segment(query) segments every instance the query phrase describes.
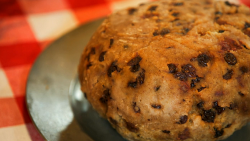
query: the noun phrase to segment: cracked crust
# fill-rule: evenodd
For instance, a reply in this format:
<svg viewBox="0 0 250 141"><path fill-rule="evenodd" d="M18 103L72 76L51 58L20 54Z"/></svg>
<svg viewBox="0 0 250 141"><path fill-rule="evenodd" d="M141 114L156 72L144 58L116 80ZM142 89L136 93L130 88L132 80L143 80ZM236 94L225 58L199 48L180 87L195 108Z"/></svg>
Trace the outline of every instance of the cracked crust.
<svg viewBox="0 0 250 141"><path fill-rule="evenodd" d="M247 7L231 4L227 2L215 2L211 0L177 0L162 0L157 2L153 2L116 12L107 18L97 30L84 50L79 66L79 77L83 91L92 105L102 117L108 119L114 128L126 139L142 141L179 140L195 141L196 140L207 141L220 140L226 138L249 121L250 117L250 76L249 72L250 64L250 11Z"/></svg>

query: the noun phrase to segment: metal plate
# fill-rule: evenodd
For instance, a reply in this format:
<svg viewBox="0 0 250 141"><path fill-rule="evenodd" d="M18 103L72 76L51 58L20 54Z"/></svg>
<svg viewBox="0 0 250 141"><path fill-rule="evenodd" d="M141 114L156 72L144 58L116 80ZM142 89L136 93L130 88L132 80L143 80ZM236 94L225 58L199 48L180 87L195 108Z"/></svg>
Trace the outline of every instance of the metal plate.
<svg viewBox="0 0 250 141"><path fill-rule="evenodd" d="M77 66L79 62L80 56L85 46L98 26L100 25L103 20L99 20L94 22L84 25L67 34L50 45L47 49L43 51L34 64L30 72L28 79L26 91L26 100L29 112L33 121L39 130L46 140L53 141L77 141L82 140L87 141L91 141L91 138L86 135L81 129L79 125L76 121L72 112L69 100L69 88L71 81L76 77Z"/></svg>
<svg viewBox="0 0 250 141"><path fill-rule="evenodd" d="M96 29L103 20L100 20L84 25L69 33L56 41L47 48L38 58L33 66L28 79L26 100L31 117L38 129L47 141L77 141L81 140L88 141L125 141L110 125L107 121L101 118L92 108L82 94L80 90L80 86L76 75L78 63L83 49ZM224 141L250 141L250 123L239 131L235 132L234 135Z"/></svg>

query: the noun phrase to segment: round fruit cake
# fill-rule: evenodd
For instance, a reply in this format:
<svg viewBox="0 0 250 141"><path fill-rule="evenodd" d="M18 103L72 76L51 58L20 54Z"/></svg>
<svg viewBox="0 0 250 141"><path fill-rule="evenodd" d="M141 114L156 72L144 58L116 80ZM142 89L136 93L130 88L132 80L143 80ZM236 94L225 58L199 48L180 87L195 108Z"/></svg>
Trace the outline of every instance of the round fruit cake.
<svg viewBox="0 0 250 141"><path fill-rule="evenodd" d="M95 110L103 117L107 119L116 130L125 138L132 141L164 141L168 140L209 141L225 139L248 122L250 118L250 12L249 8L227 2L207 0L162 0L140 5L136 7L119 11L110 15L97 30L83 51L79 66L79 77L82 91Z"/></svg>

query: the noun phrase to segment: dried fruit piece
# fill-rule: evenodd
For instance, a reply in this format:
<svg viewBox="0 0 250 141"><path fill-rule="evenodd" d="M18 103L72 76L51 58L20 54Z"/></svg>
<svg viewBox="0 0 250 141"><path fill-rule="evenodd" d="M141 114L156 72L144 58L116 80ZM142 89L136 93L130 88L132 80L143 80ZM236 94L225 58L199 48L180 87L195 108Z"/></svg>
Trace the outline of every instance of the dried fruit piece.
<svg viewBox="0 0 250 141"><path fill-rule="evenodd" d="M129 82L128 85L128 87L136 88L138 85L139 84L140 85L144 83L145 75L145 71L146 70L142 69L142 73L141 71L139 75L136 79L137 80L133 82Z"/></svg>
<svg viewBox="0 0 250 141"><path fill-rule="evenodd" d="M232 70L228 70L226 74L223 75L223 79L227 80L231 79L233 74L233 70L231 69Z"/></svg>
<svg viewBox="0 0 250 141"><path fill-rule="evenodd" d="M204 103L202 100L201 102L197 104L197 106L200 110L201 108L202 110Z"/></svg>
<svg viewBox="0 0 250 141"><path fill-rule="evenodd" d="M246 95L242 93L243 92L239 92L237 93L241 96L242 96Z"/></svg>
<svg viewBox="0 0 250 141"><path fill-rule="evenodd" d="M244 33L250 37L250 30L248 29L249 30L245 30Z"/></svg>
<svg viewBox="0 0 250 141"><path fill-rule="evenodd" d="M210 57L208 55L204 54L200 54L197 58L198 61L198 65L204 67L206 67L208 62L210 61Z"/></svg>
<svg viewBox="0 0 250 141"><path fill-rule="evenodd" d="M247 73L249 70L249 68L245 66L240 67L239 69L242 73L243 74Z"/></svg>
<svg viewBox="0 0 250 141"><path fill-rule="evenodd" d="M225 128L230 128L232 124L228 124Z"/></svg>
<svg viewBox="0 0 250 141"><path fill-rule="evenodd" d="M101 103L106 104L108 101L109 100L111 99L111 95L109 89L107 89L103 91L103 94L101 98L99 99Z"/></svg>
<svg viewBox="0 0 250 141"><path fill-rule="evenodd" d="M214 127L215 134L214 137L217 138L223 135L224 131L223 129L219 130L219 129Z"/></svg>
<svg viewBox="0 0 250 141"><path fill-rule="evenodd" d="M86 92L83 92L85 98L87 99L87 95Z"/></svg>
<svg viewBox="0 0 250 141"><path fill-rule="evenodd" d="M224 30L219 30L219 33L224 33Z"/></svg>
<svg viewBox="0 0 250 141"><path fill-rule="evenodd" d="M237 62L237 60L235 56L231 53L226 53L224 57L224 60L230 65L235 65Z"/></svg>
<svg viewBox="0 0 250 141"><path fill-rule="evenodd" d="M90 61L90 56L93 54L95 54L95 49L96 48L92 47L86 58L87 58L88 61Z"/></svg>
<svg viewBox="0 0 250 141"><path fill-rule="evenodd" d="M223 96L224 94L224 92L222 91L216 91L215 94L215 96Z"/></svg>
<svg viewBox="0 0 250 141"><path fill-rule="evenodd" d="M128 49L129 46L127 45L122 46L125 48L123 49Z"/></svg>
<svg viewBox="0 0 250 141"><path fill-rule="evenodd" d="M158 36L159 35L158 31L154 31L153 34L153 36Z"/></svg>
<svg viewBox="0 0 250 141"><path fill-rule="evenodd" d="M187 34L190 30L191 29L185 27L183 28L184 34Z"/></svg>
<svg viewBox="0 0 250 141"><path fill-rule="evenodd" d="M104 61L104 57L106 53L106 51L105 51L101 53L99 57L99 61L101 62Z"/></svg>
<svg viewBox="0 0 250 141"><path fill-rule="evenodd" d="M92 47L90 53L91 54L95 54L95 48Z"/></svg>
<svg viewBox="0 0 250 141"><path fill-rule="evenodd" d="M144 6L146 4L142 3L140 4L138 5L140 6Z"/></svg>
<svg viewBox="0 0 250 141"><path fill-rule="evenodd" d="M196 79L192 79L191 81L191 85L190 83L191 88L195 87L196 85L194 84L200 82L201 78L202 77L196 76Z"/></svg>
<svg viewBox="0 0 250 141"><path fill-rule="evenodd" d="M128 87L136 88L137 86L137 81L133 82L129 82L128 84Z"/></svg>
<svg viewBox="0 0 250 141"><path fill-rule="evenodd" d="M136 102L133 102L133 108L135 113L140 113L140 109L136 104Z"/></svg>
<svg viewBox="0 0 250 141"><path fill-rule="evenodd" d="M131 72L137 72L140 68L139 62L143 59L138 55L137 56L130 60L127 64L129 66L131 66L130 69Z"/></svg>
<svg viewBox="0 0 250 141"><path fill-rule="evenodd" d="M125 121L127 129L132 132L138 132L139 130L139 128L138 128L132 123Z"/></svg>
<svg viewBox="0 0 250 141"><path fill-rule="evenodd" d="M151 106L156 109L161 109L161 105L153 104Z"/></svg>
<svg viewBox="0 0 250 141"><path fill-rule="evenodd" d="M145 75L145 70L143 68L141 73L140 71L140 73L136 80L137 80L137 81L140 85L144 83Z"/></svg>
<svg viewBox="0 0 250 141"><path fill-rule="evenodd" d="M250 23L246 22L245 21L244 28L246 29L250 27Z"/></svg>
<svg viewBox="0 0 250 141"><path fill-rule="evenodd" d="M183 65L182 68L182 72L186 74L187 77L195 77L196 75L196 71L195 67L190 64L185 64L187 65Z"/></svg>
<svg viewBox="0 0 250 141"><path fill-rule="evenodd" d="M222 15L223 13L219 11L215 12L215 15Z"/></svg>
<svg viewBox="0 0 250 141"><path fill-rule="evenodd" d="M180 117L180 121L177 123L181 124L185 124L187 122L188 118L188 117L189 116L185 115Z"/></svg>
<svg viewBox="0 0 250 141"><path fill-rule="evenodd" d="M185 73L181 72L178 72L174 74L174 77L182 81L187 81L187 77Z"/></svg>
<svg viewBox="0 0 250 141"><path fill-rule="evenodd" d="M171 32L169 31L171 30L164 28L163 28L160 32L161 36L163 36Z"/></svg>
<svg viewBox="0 0 250 141"><path fill-rule="evenodd" d="M196 79L191 79L194 80L195 83L201 82L199 81L203 78L202 77L196 76Z"/></svg>
<svg viewBox="0 0 250 141"><path fill-rule="evenodd" d="M224 38L224 40L219 43L222 48L221 49L225 51L235 50L233 51L235 51L239 49L242 49L242 46L236 41L232 39L228 38Z"/></svg>
<svg viewBox="0 0 250 141"><path fill-rule="evenodd" d="M234 6L239 6L234 4L233 4L228 1L225 1L225 3L226 5L231 7Z"/></svg>
<svg viewBox="0 0 250 141"><path fill-rule="evenodd" d="M192 78L190 86L192 88L196 86L194 82L193 83L194 78L193 80Z"/></svg>
<svg viewBox="0 0 250 141"><path fill-rule="evenodd" d="M245 87L245 83L243 81L243 77L242 76L238 76L237 78L236 76L236 79L238 83L240 86L241 87Z"/></svg>
<svg viewBox="0 0 250 141"><path fill-rule="evenodd" d="M181 91L185 93L188 92L188 91L190 88L188 84L189 83L184 82L180 82L179 87Z"/></svg>
<svg viewBox="0 0 250 141"><path fill-rule="evenodd" d="M216 22L219 24L218 22L221 22L219 21L220 17L215 17L214 20Z"/></svg>
<svg viewBox="0 0 250 141"><path fill-rule="evenodd" d="M135 72L139 71L140 67L140 65L138 64L131 66L130 69L131 72Z"/></svg>
<svg viewBox="0 0 250 141"><path fill-rule="evenodd" d="M168 130L162 130L163 133L165 133L169 134L171 132Z"/></svg>
<svg viewBox="0 0 250 141"><path fill-rule="evenodd" d="M244 47L245 49L249 50L249 49L240 39L239 43L240 41L240 45ZM249 29L249 31L250 31L250 30Z"/></svg>
<svg viewBox="0 0 250 141"><path fill-rule="evenodd" d="M237 108L237 104L235 103L230 103L230 107L228 108L231 110L235 110L233 109Z"/></svg>
<svg viewBox="0 0 250 141"><path fill-rule="evenodd" d="M203 77L196 76L196 79L193 79L195 83L196 83L200 82Z"/></svg>
<svg viewBox="0 0 250 141"><path fill-rule="evenodd" d="M117 125L119 123L117 121L110 117L109 116L109 120L113 125Z"/></svg>
<svg viewBox="0 0 250 141"><path fill-rule="evenodd" d="M197 89L198 91L199 92L206 88L207 87L201 87Z"/></svg>
<svg viewBox="0 0 250 141"><path fill-rule="evenodd" d="M175 64L167 64L168 68L169 68L169 72L172 73L176 73L177 72L177 68Z"/></svg>
<svg viewBox="0 0 250 141"><path fill-rule="evenodd" d="M183 4L183 2L177 2L172 4L175 6L182 6Z"/></svg>
<svg viewBox="0 0 250 141"><path fill-rule="evenodd" d="M179 18L175 18L175 19L170 22L175 22L181 20ZM179 24L181 23L176 23Z"/></svg>
<svg viewBox="0 0 250 141"><path fill-rule="evenodd" d="M111 77L111 74L115 71L120 72L121 70L117 65L117 61L113 61L108 69L108 76Z"/></svg>
<svg viewBox="0 0 250 141"><path fill-rule="evenodd" d="M111 48L114 42L114 39L110 39L110 43L109 48Z"/></svg>
<svg viewBox="0 0 250 141"><path fill-rule="evenodd" d="M159 90L161 86L156 86L158 87L154 87L155 91L158 91Z"/></svg>
<svg viewBox="0 0 250 141"><path fill-rule="evenodd" d="M129 66L131 66L139 64L139 62L143 59L139 56L141 55L137 55L137 56L130 60L127 64Z"/></svg>
<svg viewBox="0 0 250 141"><path fill-rule="evenodd" d="M159 13L157 12L152 12L148 13L148 12L142 16L143 19L148 18L154 17L158 17L159 19Z"/></svg>
<svg viewBox="0 0 250 141"><path fill-rule="evenodd" d="M229 6L231 6L231 3L227 1L225 1L225 4Z"/></svg>
<svg viewBox="0 0 250 141"><path fill-rule="evenodd" d="M214 101L216 102L213 102L213 108L215 108L217 112L218 116L219 115L226 109L224 107L220 107L218 104L218 101Z"/></svg>
<svg viewBox="0 0 250 141"><path fill-rule="evenodd" d="M203 121L210 122L214 122L215 116L216 116L215 112L210 109L211 110L203 110L202 119Z"/></svg>
<svg viewBox="0 0 250 141"><path fill-rule="evenodd" d="M172 16L176 17L181 13L177 12L175 12L171 14Z"/></svg>
<svg viewBox="0 0 250 141"><path fill-rule="evenodd" d="M90 61L86 66L87 69L90 69L88 68L92 66L92 63Z"/></svg>
<svg viewBox="0 0 250 141"><path fill-rule="evenodd" d="M136 8L130 8L128 11L129 16L130 15L132 15L138 10Z"/></svg>
<svg viewBox="0 0 250 141"><path fill-rule="evenodd" d="M212 4L211 0L206 0L205 3L205 4L210 5Z"/></svg>
<svg viewBox="0 0 250 141"><path fill-rule="evenodd" d="M190 138L190 132L188 128L185 128L183 132L178 134L178 138L181 140L184 140Z"/></svg>
<svg viewBox="0 0 250 141"><path fill-rule="evenodd" d="M154 5L156 6L152 6L147 10L152 12L156 10L158 6Z"/></svg>

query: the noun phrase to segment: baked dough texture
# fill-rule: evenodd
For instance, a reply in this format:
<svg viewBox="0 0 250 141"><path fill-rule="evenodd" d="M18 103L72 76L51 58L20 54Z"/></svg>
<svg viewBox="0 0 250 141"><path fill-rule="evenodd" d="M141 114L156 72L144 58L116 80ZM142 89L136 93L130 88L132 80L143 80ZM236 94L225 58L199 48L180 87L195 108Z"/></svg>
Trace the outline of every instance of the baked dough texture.
<svg viewBox="0 0 250 141"><path fill-rule="evenodd" d="M227 2L207 0L162 0L139 5L138 7L125 9L112 14L104 21L94 34L84 50L79 65L79 77L82 91L95 110L103 117L107 119L116 130L126 139L132 141L176 141L180 140L191 141L212 141L225 139L248 122L250 118L250 12L249 8Z"/></svg>

